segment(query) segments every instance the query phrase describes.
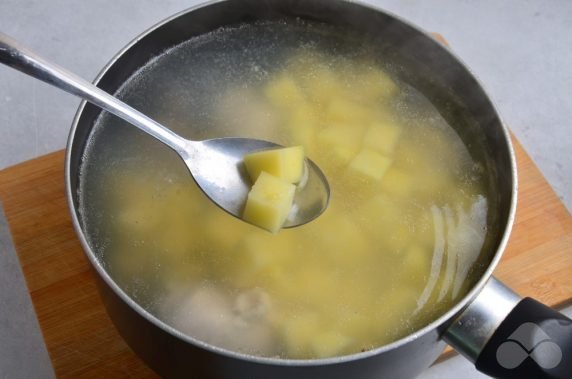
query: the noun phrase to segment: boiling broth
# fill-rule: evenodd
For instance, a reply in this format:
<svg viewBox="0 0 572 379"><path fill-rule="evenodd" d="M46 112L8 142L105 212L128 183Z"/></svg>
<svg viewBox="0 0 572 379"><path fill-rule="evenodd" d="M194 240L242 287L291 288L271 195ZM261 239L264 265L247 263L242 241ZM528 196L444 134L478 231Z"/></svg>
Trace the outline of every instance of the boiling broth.
<svg viewBox="0 0 572 379"><path fill-rule="evenodd" d="M286 145L303 145L307 155L321 167L331 184L331 204L324 214L309 224L273 235L224 213L199 191L180 159L165 146L113 116L102 114L93 129L82 166L80 192L82 221L90 243L107 271L126 293L155 316L184 333L217 346L249 354L294 359L319 358L351 354L381 346L421 328L445 312L469 290L487 262L483 247L487 236L489 200L484 164L470 154L453 127L424 95L395 74L394 62L384 61L385 49L329 26L297 20L248 24L218 30L170 49L147 64L123 85L117 96L183 136L193 139L233 136L260 138ZM382 175L375 168L380 155L388 163Z"/></svg>

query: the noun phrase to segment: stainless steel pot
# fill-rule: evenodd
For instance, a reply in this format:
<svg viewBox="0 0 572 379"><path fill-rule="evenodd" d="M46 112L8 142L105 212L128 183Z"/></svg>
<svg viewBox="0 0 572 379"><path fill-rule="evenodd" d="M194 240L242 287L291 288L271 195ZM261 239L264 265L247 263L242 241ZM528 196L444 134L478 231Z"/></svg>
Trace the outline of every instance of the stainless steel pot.
<svg viewBox="0 0 572 379"><path fill-rule="evenodd" d="M262 19L300 17L348 27L391 42L408 62L408 70L420 78L421 89L431 99L452 103L477 122L457 132L467 141L480 140L489 167L498 205L493 214L500 228L491 244L491 260L483 275L468 294L445 314L424 328L388 345L355 355L327 359L293 360L254 357L217 348L183 335L147 312L124 293L107 273L88 243L80 222L78 191L79 173L86 142L100 109L84 102L80 106L71 129L66 156L66 192L75 229L94 270L101 296L111 318L122 336L136 353L159 374L166 377L233 378L412 378L426 368L439 356L447 342L473 362L483 371L495 376L520 378L550 375L563 378L572 373L572 322L560 314L529 299L523 300L491 276L505 248L514 219L517 191L515 160L508 133L491 102L473 75L453 54L429 36L406 22L372 7L345 0L225 0L211 2L173 16L143 33L116 55L96 79L97 85L112 94L140 67L166 49L193 37L223 26ZM540 345L539 335L545 336L544 341L552 343L543 356L535 357L532 348ZM515 354L522 356L521 346L525 348L526 356L518 362ZM518 342L520 347L506 344L508 339Z"/></svg>

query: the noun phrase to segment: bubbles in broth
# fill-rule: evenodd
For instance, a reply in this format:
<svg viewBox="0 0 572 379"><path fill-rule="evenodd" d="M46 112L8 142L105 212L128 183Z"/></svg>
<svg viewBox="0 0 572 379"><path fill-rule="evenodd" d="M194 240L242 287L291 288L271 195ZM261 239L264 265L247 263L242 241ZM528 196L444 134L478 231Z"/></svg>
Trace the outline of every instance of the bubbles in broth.
<svg viewBox="0 0 572 379"><path fill-rule="evenodd" d="M222 29L178 45L152 61L125 83L117 96L187 138L198 139L228 136L244 136L270 140L285 145L303 145L308 156L318 163L330 181L332 193L330 208L316 220L301 227L283 230L275 236L226 214L209 201L198 189L180 159L165 146L113 116L101 114L91 135L82 168L80 199L84 225L90 244L113 279L139 304L160 319L184 333L217 346L249 354L294 359L330 357L356 353L388 344L428 324L447 310L467 292L480 273L481 251L487 235L488 204L483 165L473 159L457 134L426 97L394 74L381 49L329 26L298 21L257 23Z"/></svg>

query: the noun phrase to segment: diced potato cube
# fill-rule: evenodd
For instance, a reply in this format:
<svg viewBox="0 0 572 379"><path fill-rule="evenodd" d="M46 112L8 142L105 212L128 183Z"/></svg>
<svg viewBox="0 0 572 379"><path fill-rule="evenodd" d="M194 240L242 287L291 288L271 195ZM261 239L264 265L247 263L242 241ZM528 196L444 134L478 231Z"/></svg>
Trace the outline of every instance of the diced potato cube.
<svg viewBox="0 0 572 379"><path fill-rule="evenodd" d="M377 181L381 181L392 162L392 160L370 149L366 148L360 151L350 163L349 168L354 172L368 179Z"/></svg>
<svg viewBox="0 0 572 379"><path fill-rule="evenodd" d="M392 123L386 122L376 122L369 127L365 134L363 141L363 145L379 152L385 155L391 156L393 153L401 132L400 127Z"/></svg>
<svg viewBox="0 0 572 379"><path fill-rule="evenodd" d="M265 89L265 93L269 100L276 106L284 108L289 108L303 101L304 99L304 95L300 88L293 78L284 75L270 82Z"/></svg>
<svg viewBox="0 0 572 379"><path fill-rule="evenodd" d="M350 123L348 124L334 124L330 125L317 134L317 142L327 149L328 153L334 157L339 162L346 165L359 151L365 129L363 125Z"/></svg>
<svg viewBox="0 0 572 379"><path fill-rule="evenodd" d="M356 123L361 123L366 122L371 118L371 113L367 107L348 99L341 97L332 100L329 104L326 113L327 122Z"/></svg>
<svg viewBox="0 0 572 379"><path fill-rule="evenodd" d="M281 235L277 236L273 236L260 230L253 230L253 232L244 236L237 247L236 257L241 261L235 264L240 265L240 269L244 269L243 265L247 265L257 272L274 265L278 265L287 255L290 250L289 239Z"/></svg>
<svg viewBox="0 0 572 379"><path fill-rule="evenodd" d="M275 177L286 181L290 183L295 183L299 182L302 176L304 168L304 150L302 146L294 146L292 147L280 148L261 151L245 155L243 160L248 173L253 183L257 180L261 172L265 172Z"/></svg>
<svg viewBox="0 0 572 379"><path fill-rule="evenodd" d="M295 185L262 171L248 195L243 215L244 220L269 231L275 233L281 228L288 216L293 202L295 191Z"/></svg>
<svg viewBox="0 0 572 379"><path fill-rule="evenodd" d="M292 249L288 234L282 233L273 235L262 229L252 228L240 228L241 238L229 249L220 249L208 255L212 257L211 271L220 277L224 277L238 287L250 287L273 288L273 276L277 276L281 279L283 265L289 258ZM224 239L225 230L223 229L220 233L219 239ZM288 275L287 279L291 281L292 276ZM236 220L245 226L244 222Z"/></svg>
<svg viewBox="0 0 572 379"><path fill-rule="evenodd" d="M381 189L386 192L392 195L400 197L405 197L409 196L412 191L413 187L414 181L410 174L399 168L391 167L386 173L381 183Z"/></svg>
<svg viewBox="0 0 572 379"><path fill-rule="evenodd" d="M317 114L313 107L307 104L302 104L296 107L289 113L289 117L287 125L287 129L291 135L293 144L300 144L307 148L312 146L315 131L318 127L319 121Z"/></svg>
<svg viewBox="0 0 572 379"><path fill-rule="evenodd" d="M307 356L310 351L310 345L315 337L316 331L320 326L320 321L317 314L310 312L294 314L284 322L283 336L287 351L289 356L294 358Z"/></svg>
<svg viewBox="0 0 572 379"><path fill-rule="evenodd" d="M331 357L342 354L351 342L348 337L339 333L329 331L318 334L312 342L311 347L316 357L320 358Z"/></svg>
<svg viewBox="0 0 572 379"><path fill-rule="evenodd" d="M337 146L333 148L332 148L330 152L331 152L333 158L338 162L345 165L346 164L350 162L352 158L356 155L357 150L356 148L352 148L345 146Z"/></svg>

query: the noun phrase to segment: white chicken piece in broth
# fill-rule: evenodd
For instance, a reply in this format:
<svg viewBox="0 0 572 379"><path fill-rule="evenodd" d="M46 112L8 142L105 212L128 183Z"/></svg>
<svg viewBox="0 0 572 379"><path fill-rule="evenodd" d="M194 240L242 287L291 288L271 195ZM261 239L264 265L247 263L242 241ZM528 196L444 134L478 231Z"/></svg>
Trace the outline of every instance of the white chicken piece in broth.
<svg viewBox="0 0 572 379"><path fill-rule="evenodd" d="M239 293L236 297L232 298L215 287L209 284L190 290L176 290L171 293L160 306L160 313L164 318L169 320L170 324L180 331L203 341L225 349L264 356L272 356L278 354L275 350L276 342L267 318L270 308L270 301L268 295L260 289L252 289Z"/></svg>

